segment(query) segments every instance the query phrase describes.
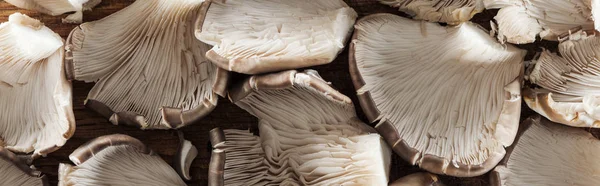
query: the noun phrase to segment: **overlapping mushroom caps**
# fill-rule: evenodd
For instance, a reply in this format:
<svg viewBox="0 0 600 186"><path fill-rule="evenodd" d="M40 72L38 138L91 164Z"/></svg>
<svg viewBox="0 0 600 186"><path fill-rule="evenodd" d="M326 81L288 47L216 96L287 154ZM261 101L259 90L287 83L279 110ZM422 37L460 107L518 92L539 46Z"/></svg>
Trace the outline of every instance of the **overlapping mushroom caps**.
<svg viewBox="0 0 600 186"><path fill-rule="evenodd" d="M534 88L530 88L526 87L524 94L525 101L529 107L552 121L576 127L600 127L600 85L598 84L600 76L600 63L599 59L600 51L600 38L593 35L589 35L585 32L578 32L569 36L568 40L560 43L558 49L560 54L556 54L549 51L543 51L537 60L534 60L535 65L528 70L526 78L532 83L540 87Z"/></svg>
<svg viewBox="0 0 600 186"><path fill-rule="evenodd" d="M522 123L518 139L501 164L491 172L490 181L491 185L505 186L532 185L557 186L568 185L598 185L600 178L597 173L600 171L600 161L596 160L600 153L600 141L586 131L576 128L569 127L557 124L538 116L534 116L527 119Z"/></svg>
<svg viewBox="0 0 600 186"><path fill-rule="evenodd" d="M85 23L74 29L68 39L66 63L68 75L72 78L88 82L96 81L96 84L89 94L85 105L106 117L114 124L132 125L145 129L160 129L179 128L195 122L210 112L217 103L217 94L224 94L227 73L219 72L217 67L204 58L204 53L210 48L194 38L194 22L201 9L202 1L178 0L150 0L148 1L137 1L120 11L98 21Z"/></svg>
<svg viewBox="0 0 600 186"><path fill-rule="evenodd" d="M558 40L561 35L566 34L571 30L579 28L586 30L594 30L594 21L600 21L600 18L593 18L600 15L596 13L600 9L598 0L571 0L567 1L561 0L555 0L551 1L545 0L483 0L486 8L491 9L500 9L495 18L498 25L498 39L502 42L506 41L517 44L533 43L538 35L543 39L550 40Z"/></svg>
<svg viewBox="0 0 600 186"><path fill-rule="evenodd" d="M46 155L64 145L74 132L75 128L75 122L72 107L71 85L65 77L63 67L63 41L59 35L53 32L38 21L20 13L16 13L9 16L10 21L0 24L0 106L3 110L0 114L0 145L14 152L21 153L32 153L33 158Z"/></svg>
<svg viewBox="0 0 600 186"><path fill-rule="evenodd" d="M248 131L215 129L211 131L211 141L214 148L209 169L209 185L387 185L391 151L378 134L371 134L374 130L359 120L355 114L353 105L350 99L332 88L313 71L302 73L294 71L287 71L279 73L252 77L230 91L230 99L237 105L259 118L260 135L256 136Z"/></svg>
<svg viewBox="0 0 600 186"><path fill-rule="evenodd" d="M415 17L415 19L425 20L435 22L441 22L451 24L457 24L468 21L476 14L484 10L484 5L482 0L378 0L382 3L397 8L401 11L405 12L410 15Z"/></svg>
<svg viewBox="0 0 600 186"><path fill-rule="evenodd" d="M46 14L54 16L60 15L66 13L75 12L67 17L62 22L69 23L81 23L82 21L83 14L82 12L86 10L90 10L101 2L101 0L4 0L7 2L21 8L37 11Z"/></svg>
<svg viewBox="0 0 600 186"><path fill-rule="evenodd" d="M81 146L72 153L69 158L76 166L65 164L60 164L59 169L59 186L84 185L170 185L174 186L179 185L186 185L174 169L169 166L163 159L148 148L140 141L127 135L117 134L112 135L101 136Z"/></svg>
<svg viewBox="0 0 600 186"><path fill-rule="evenodd" d="M207 10L205 17L200 17L196 25L196 37L206 43L214 46L205 56L223 69L248 74L255 74L313 66L332 62L342 50L357 16L356 12L341 0L225 0L203 5Z"/></svg>
<svg viewBox="0 0 600 186"><path fill-rule="evenodd" d="M523 58L526 52L509 45L501 45L493 38L472 23L464 23L454 27L443 27L438 24L416 21L389 14L374 14L359 20L355 27L355 31L350 50L350 70L360 102L370 122L377 123L376 128L399 155L409 162L434 173L463 177L482 175L495 166L505 154L505 147L512 143L516 134L519 122L521 97L520 93Z"/></svg>
<svg viewBox="0 0 600 186"><path fill-rule="evenodd" d="M0 185L7 186L19 185L20 186L37 186L48 185L46 178L40 174L42 173L32 168L31 168L14 154L6 149L0 146Z"/></svg>

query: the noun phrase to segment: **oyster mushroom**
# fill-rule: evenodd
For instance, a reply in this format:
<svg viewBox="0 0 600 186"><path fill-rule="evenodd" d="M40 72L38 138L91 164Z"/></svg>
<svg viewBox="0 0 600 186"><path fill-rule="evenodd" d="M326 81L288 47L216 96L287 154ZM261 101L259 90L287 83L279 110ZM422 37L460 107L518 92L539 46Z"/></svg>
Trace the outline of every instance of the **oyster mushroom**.
<svg viewBox="0 0 600 186"><path fill-rule="evenodd" d="M85 23L74 29L67 40L66 55L67 74L73 79L89 82L96 82L86 101L86 106L94 110L110 120L115 125L130 125L145 129L162 129L179 128L194 123L214 109L217 102L217 94L224 95L227 73L219 72L218 68L202 56L210 47L195 39L193 24L203 1L177 0L150 0L148 1L137 1L125 8L101 20Z"/></svg>
<svg viewBox="0 0 600 186"><path fill-rule="evenodd" d="M596 19L594 14L593 8L598 6L596 0L572 0L568 1L526 0L483 0L487 9L500 9L494 19L498 24L498 39L502 42L507 41L511 43L520 44L533 43L538 35L543 39L550 40L558 40L560 36L576 29L594 30L594 20L600 21L600 19Z"/></svg>
<svg viewBox="0 0 600 186"><path fill-rule="evenodd" d="M600 183L600 179L597 174L600 169L600 162L596 160L600 153L600 141L586 131L579 129L557 124L538 116L534 116L527 119L522 123L519 136L509 151L502 163L491 172L490 177L490 181L491 185L505 186L530 185L558 186L569 185L596 185Z"/></svg>
<svg viewBox="0 0 600 186"><path fill-rule="evenodd" d="M39 21L19 13L15 13L9 16L8 22L0 24L0 106L4 111L0 113L0 145L7 149L17 153L32 153L32 157L44 156L64 145L73 134L75 129L75 121L72 109L71 83L65 77L63 67L63 41L59 35L53 32Z"/></svg>
<svg viewBox="0 0 600 186"><path fill-rule="evenodd" d="M181 177L187 181L190 181L192 178L189 171L192 163L198 154L198 151L196 147L189 141L185 139L184 140L183 134L180 130L179 133L178 131L180 143L178 149L173 162L174 166L173 166L177 172Z"/></svg>
<svg viewBox="0 0 600 186"><path fill-rule="evenodd" d="M389 14L374 14L359 20L356 25L350 51L350 72L362 107L369 121L376 124L376 128L396 153L409 162L433 173L464 177L478 176L489 171L501 160L505 153L504 147L511 145L516 134L519 122L521 100L520 91L524 51L509 45L501 45L493 38L472 23L465 23L452 27L443 27L436 23L420 22Z"/></svg>
<svg viewBox="0 0 600 186"><path fill-rule="evenodd" d="M68 158L76 165L60 164L59 169L59 186L84 185L174 185L186 186L185 182L180 178L176 171L167 164L163 159L148 148L140 141L127 135L118 134L102 136L92 140L76 149Z"/></svg>
<svg viewBox="0 0 600 186"><path fill-rule="evenodd" d="M421 172L423 173L415 173L401 178L391 183L390 186L443 186L444 184L440 182L439 178L435 175L430 173L425 173Z"/></svg>
<svg viewBox="0 0 600 186"><path fill-rule="evenodd" d="M313 71L302 73L294 71L287 71L279 73L252 77L234 88L230 93L230 99L237 105L259 118L259 137L245 130L227 130L215 129L210 132L213 151L209 168L209 185L378 185L387 185L391 153L389 148L378 134L370 134L375 131L357 118L350 99L332 88Z"/></svg>
<svg viewBox="0 0 600 186"><path fill-rule="evenodd" d="M245 74L255 74L313 66L332 62L338 54L342 51L357 16L356 12L341 0L226 0L204 4L207 10L206 15L199 18L196 27L196 38L214 47L206 53L206 57L221 68Z"/></svg>
<svg viewBox="0 0 600 186"><path fill-rule="evenodd" d="M7 185L36 186L48 185L46 178L43 176L41 176L41 172L34 170L36 169L31 168L14 154L6 149L0 146L0 185Z"/></svg>
<svg viewBox="0 0 600 186"><path fill-rule="evenodd" d="M484 10L484 5L482 0L378 0L382 3L396 8L420 20L424 20L434 22L441 22L451 24L453 25L468 21L476 14Z"/></svg>
<svg viewBox="0 0 600 186"><path fill-rule="evenodd" d="M600 127L600 85L598 85L600 62L598 57L600 54L598 47L600 44L600 38L593 35L589 35L585 32L578 32L569 36L569 39L560 43L558 49L560 55L545 50L541 54L538 59L533 61L535 64L528 70L526 78L533 84L538 85L538 88L532 88L526 87L524 91L524 100L530 108L552 121L563 124L576 127Z"/></svg>
<svg viewBox="0 0 600 186"><path fill-rule="evenodd" d="M82 12L86 10L90 10L101 2L101 0L4 0L11 4L20 8L31 10L54 16L57 16L62 14L75 12L63 19L63 23L81 23L82 21L83 14Z"/></svg>

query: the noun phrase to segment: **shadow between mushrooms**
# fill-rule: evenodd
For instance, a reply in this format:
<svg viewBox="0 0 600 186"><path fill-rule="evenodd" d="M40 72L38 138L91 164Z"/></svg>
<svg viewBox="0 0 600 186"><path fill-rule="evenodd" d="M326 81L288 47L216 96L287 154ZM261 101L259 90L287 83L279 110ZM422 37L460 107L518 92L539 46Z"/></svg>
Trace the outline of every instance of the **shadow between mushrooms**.
<svg viewBox="0 0 600 186"><path fill-rule="evenodd" d="M61 163L59 167L59 186L87 185L119 185L128 186L132 185L163 186L186 186L185 182L180 178L176 171L167 164L163 159L148 148L140 141L130 136L119 134L102 136L92 140L76 149L69 157L76 166Z"/></svg>
<svg viewBox="0 0 600 186"><path fill-rule="evenodd" d="M391 183L389 186L444 186L436 175L429 173L422 172L420 173L416 173L405 176Z"/></svg>
<svg viewBox="0 0 600 186"><path fill-rule="evenodd" d="M356 115L350 99L332 88L313 71L302 73L293 70L268 75L254 76L234 88L230 93L230 99L237 105L259 118L260 135L256 136L248 131L215 129L211 131L211 142L214 148L209 169L209 185L387 185L391 153L389 148L378 134L371 134L374 130L359 120Z"/></svg>
<svg viewBox="0 0 600 186"><path fill-rule="evenodd" d="M491 185L504 186L516 186L525 185L538 186L591 185L598 185L600 179L597 174L600 170L600 161L597 161L597 157L600 156L600 141L586 131L579 129L557 124L550 121L537 115L526 119L521 125L520 133L518 139L501 164L491 172L490 181Z"/></svg>
<svg viewBox="0 0 600 186"><path fill-rule="evenodd" d="M68 39L66 63L70 78L90 82L96 82L86 101L86 106L94 110L110 120L115 125L130 125L145 129L162 129L179 128L195 122L213 110L217 103L217 94L224 95L227 73L219 72L218 68L203 57L209 47L195 39L193 26L196 17L200 12L202 1L178 0L149 0L135 2L129 6L101 20L82 24L71 32Z"/></svg>
<svg viewBox="0 0 600 186"><path fill-rule="evenodd" d="M14 154L6 149L0 146L0 185L5 186L12 186L16 185L23 186L43 186L49 185L45 177L40 175L42 173L32 168L31 168Z"/></svg>
<svg viewBox="0 0 600 186"><path fill-rule="evenodd" d="M97 5L101 3L101 0L4 0L11 4L20 8L31 10L54 16L57 16L66 13L74 13L63 19L63 23L81 23L83 16L83 11L90 10Z"/></svg>
<svg viewBox="0 0 600 186"><path fill-rule="evenodd" d="M74 132L75 128L75 121L72 109L71 83L65 78L63 66L63 41L59 35L53 32L39 21L19 13L15 13L9 16L10 21L0 24L0 107L3 111L0 115L0 146L17 153L32 153L32 157L44 156L64 145Z"/></svg>
<svg viewBox="0 0 600 186"><path fill-rule="evenodd" d="M447 23L453 25L468 21L476 14L482 12L484 9L484 5L482 0L378 0L382 3L396 8L412 16L416 19L429 21Z"/></svg>
<svg viewBox="0 0 600 186"><path fill-rule="evenodd" d="M199 17L196 27L196 37L203 42L214 46L205 56L221 68L245 74L255 74L300 68L331 63L343 49L358 14L342 0L218 0L214 0L204 5L207 10L205 17Z"/></svg>
<svg viewBox="0 0 600 186"><path fill-rule="evenodd" d="M350 50L350 70L360 102L369 120L377 124L376 128L396 153L412 164L434 173L462 177L478 176L489 171L501 160L505 153L505 147L512 143L516 134L519 122L521 99L520 93L524 51L509 45L501 45L492 37L472 23L467 22L454 27L444 27L434 23L416 21L389 14L374 14L359 20L355 27L355 31Z"/></svg>

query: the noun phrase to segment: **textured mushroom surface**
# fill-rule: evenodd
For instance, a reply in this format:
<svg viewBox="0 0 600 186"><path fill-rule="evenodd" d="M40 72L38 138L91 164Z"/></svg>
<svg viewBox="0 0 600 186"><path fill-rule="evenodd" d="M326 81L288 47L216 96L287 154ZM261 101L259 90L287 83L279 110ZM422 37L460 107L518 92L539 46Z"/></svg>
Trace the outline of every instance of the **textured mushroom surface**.
<svg viewBox="0 0 600 186"><path fill-rule="evenodd" d="M42 173L31 168L17 157L16 155L4 148L0 146L0 186L12 186L16 185L21 186L37 186L48 185L44 177L39 175Z"/></svg>
<svg viewBox="0 0 600 186"><path fill-rule="evenodd" d="M356 117L353 106L349 98L336 91L314 73L298 73L292 70L279 73L253 77L232 90L230 97L237 105L259 118L259 137L247 131L239 130L224 130L216 129L211 132L211 140L214 149L211 159L209 178L209 185L387 185L391 155L391 151L380 136L371 128Z"/></svg>
<svg viewBox="0 0 600 186"><path fill-rule="evenodd" d="M23 153L31 153L34 158L41 155L43 156L61 147L72 135L75 129L75 123L72 108L71 84L65 77L63 67L63 40L55 33L38 21L20 13L10 15L8 22L0 24L0 107L3 111L0 115L0 145L14 152Z"/></svg>
<svg viewBox="0 0 600 186"><path fill-rule="evenodd" d="M81 146L72 153L69 158L76 166L65 164L60 164L59 171L59 186L86 185L143 185L162 186L166 185L175 186L186 186L185 182L180 178L176 171L167 164L163 159L148 148L140 141L127 135L118 134L101 136Z"/></svg>
<svg viewBox="0 0 600 186"><path fill-rule="evenodd" d="M205 17L200 17L196 25L196 37L206 43L214 46L206 55L211 61L223 69L248 74L256 74L268 72L293 69L331 63L344 46L357 16L356 12L341 0L229 0L225 1L214 1L204 6L208 9Z"/></svg>
<svg viewBox="0 0 600 186"><path fill-rule="evenodd" d="M389 186L442 186L444 185L439 179L436 175L429 173L425 173L421 172L423 173L416 173L405 176L391 183Z"/></svg>
<svg viewBox="0 0 600 186"><path fill-rule="evenodd" d="M37 11L42 13L47 14L54 16L60 15L66 13L75 12L67 17L62 22L71 23L81 23L82 21L83 14L82 12L86 10L90 10L101 2L101 0L4 0L7 2L21 8Z"/></svg>
<svg viewBox="0 0 600 186"><path fill-rule="evenodd" d="M356 25L350 53L350 70L361 105L369 120L377 124L376 128L399 155L409 162L434 173L463 177L482 175L493 168L505 154L505 147L511 145L516 134L519 122L521 97L520 93L523 58L526 52L509 45L501 45L492 37L472 23L464 23L454 27L443 27L438 24L416 21L389 14L374 14L361 19Z"/></svg>
<svg viewBox="0 0 600 186"><path fill-rule="evenodd" d="M538 88L526 88L524 95L525 101L529 107L542 115L555 122L577 127L600 127L600 84L598 84L600 76L600 63L599 59L600 51L600 38L593 35L588 36L586 32L578 32L569 36L569 39L560 43L558 49L560 54L556 54L545 50L541 54L537 60L534 60L535 64L527 74L527 79L532 83L539 86Z"/></svg>
<svg viewBox="0 0 600 186"><path fill-rule="evenodd" d="M520 44L533 43L538 35L543 39L550 40L558 40L558 37L564 34L568 34L570 30L577 29L594 30L594 21L593 8L598 6L597 0L556 0L552 1L544 0L483 0L487 9L500 9L495 19L498 24L498 39L501 41L507 41L511 43Z"/></svg>
<svg viewBox="0 0 600 186"><path fill-rule="evenodd" d="M522 123L520 135L515 143L512 151L506 157L502 164L495 168L491 173L491 184L502 186L518 186L522 185L543 186L586 185L598 185L600 178L597 173L600 171L600 161L596 160L600 153L600 141L592 135L584 130L560 125L538 116L534 116L527 119Z"/></svg>
<svg viewBox="0 0 600 186"><path fill-rule="evenodd" d="M476 14L484 10L484 5L482 0L378 0L382 3L396 8L412 16L416 19L425 20L433 22L441 22L451 24L457 24L468 21Z"/></svg>
<svg viewBox="0 0 600 186"><path fill-rule="evenodd" d="M129 6L101 20L82 24L72 31L67 41L67 51L66 64L70 78L90 82L96 82L87 99L86 106L109 118L110 122L117 125L131 125L145 129L158 129L179 128L195 122L210 112L218 102L216 93L223 94L223 85L226 80L226 73L218 73L217 67L204 58L204 54L210 47L195 39L193 24L201 9L202 1L178 0L150 0L148 1L137 1Z"/></svg>

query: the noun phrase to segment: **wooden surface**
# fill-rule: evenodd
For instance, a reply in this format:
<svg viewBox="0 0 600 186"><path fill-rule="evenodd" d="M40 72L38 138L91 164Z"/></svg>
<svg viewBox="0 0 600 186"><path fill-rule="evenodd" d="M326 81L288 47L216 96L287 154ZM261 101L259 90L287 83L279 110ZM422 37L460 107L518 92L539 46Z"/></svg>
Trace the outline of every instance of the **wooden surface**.
<svg viewBox="0 0 600 186"><path fill-rule="evenodd" d="M35 161L34 165L48 177L52 185L57 185L57 175L58 163L70 163L68 156L72 151L87 141L99 136L117 133L126 134L139 139L161 155L169 164L175 155L178 142L177 132L172 130L168 131L159 130L153 131L144 131L134 128L112 125L104 118L84 107L83 103L89 90L93 87L93 84L88 84L81 82L73 82L74 102L74 109L77 125L75 134L62 148L46 157ZM208 131L214 128L219 127L226 129L251 129L256 130L257 119L225 99L220 99L217 108L208 116L198 123L181 129L185 135L199 150L198 157L194 160L191 170L192 180L188 185L207 185L207 170L211 151L208 139ZM330 64L314 67L322 75L324 79L332 82L333 86L349 97L358 104L348 71L348 53L345 49L335 61ZM54 17L24 10L20 10L0 0L0 22L5 22L11 13L20 12L42 21L47 26L65 38L76 25L72 24L62 24L60 19L66 16ZM115 12L132 3L134 0L105 0L92 11L84 13L84 21L91 21L100 19ZM403 14L392 8L379 4L373 0L346 0L346 2L356 10L361 17L372 13L385 12L401 15ZM394 154L390 180L394 180L398 178L421 170L416 167L411 166ZM443 176L442 180L449 185L488 185L487 175L473 178L456 178ZM540 42L542 43L519 46L529 50L528 58L532 57L536 51L540 51L542 45L555 51L556 43L548 42ZM479 23L485 28L489 28L489 21L494 16L496 11L487 11L476 16L473 21ZM530 115L531 111L524 106L524 116ZM362 112L356 103L358 115L364 120Z"/></svg>

